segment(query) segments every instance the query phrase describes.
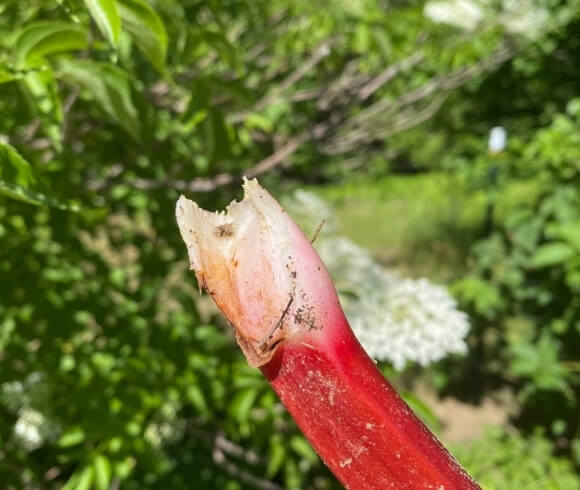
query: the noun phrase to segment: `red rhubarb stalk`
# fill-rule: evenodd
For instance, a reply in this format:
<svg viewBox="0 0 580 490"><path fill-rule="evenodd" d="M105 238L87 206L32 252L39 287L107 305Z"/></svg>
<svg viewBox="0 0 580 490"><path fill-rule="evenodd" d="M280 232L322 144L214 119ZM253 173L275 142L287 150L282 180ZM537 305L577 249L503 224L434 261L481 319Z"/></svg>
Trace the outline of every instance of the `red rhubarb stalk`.
<svg viewBox="0 0 580 490"><path fill-rule="evenodd" d="M179 228L187 246L191 267L195 272L200 286L207 290L233 327L238 342L250 365L260 368L318 454L345 487L351 489L475 489L480 488L415 415L383 376L362 348L349 327L328 273L309 241L279 205L256 181L252 180L244 183L245 195L243 201L230 204L225 213L210 213L181 196L176 211Z"/></svg>

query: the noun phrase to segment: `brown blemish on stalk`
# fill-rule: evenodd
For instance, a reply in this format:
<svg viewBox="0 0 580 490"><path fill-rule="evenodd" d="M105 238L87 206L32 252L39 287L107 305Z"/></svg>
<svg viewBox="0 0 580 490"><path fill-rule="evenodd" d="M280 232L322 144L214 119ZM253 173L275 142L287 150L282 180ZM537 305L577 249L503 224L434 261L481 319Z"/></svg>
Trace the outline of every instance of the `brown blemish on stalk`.
<svg viewBox="0 0 580 490"><path fill-rule="evenodd" d="M320 328L316 320L315 312L313 306L305 304L296 309L294 316L294 322L299 325L304 326L309 331L315 330L319 330Z"/></svg>

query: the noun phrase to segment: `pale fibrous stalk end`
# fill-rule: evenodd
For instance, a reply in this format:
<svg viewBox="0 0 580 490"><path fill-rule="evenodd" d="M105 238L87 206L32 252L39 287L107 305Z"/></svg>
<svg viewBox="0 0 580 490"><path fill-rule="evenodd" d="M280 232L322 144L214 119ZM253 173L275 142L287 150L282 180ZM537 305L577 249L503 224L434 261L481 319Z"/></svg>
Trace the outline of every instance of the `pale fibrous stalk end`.
<svg viewBox="0 0 580 490"><path fill-rule="evenodd" d="M342 315L336 293L326 270L307 239L279 204L254 180L244 180L244 199L230 203L225 212L212 212L201 209L196 203L182 196L177 200L176 215L179 228L187 247L191 269L195 272L199 285L209 293L234 329L237 340L250 365L256 367L263 366L271 360L279 344L286 339L302 335L312 337L323 328L329 315Z"/></svg>

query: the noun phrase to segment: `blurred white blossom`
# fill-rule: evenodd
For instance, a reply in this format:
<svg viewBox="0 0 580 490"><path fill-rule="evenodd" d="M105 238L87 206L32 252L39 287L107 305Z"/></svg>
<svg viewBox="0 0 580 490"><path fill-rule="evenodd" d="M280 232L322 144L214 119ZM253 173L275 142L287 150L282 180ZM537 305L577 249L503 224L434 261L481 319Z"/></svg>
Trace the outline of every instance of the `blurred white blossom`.
<svg viewBox="0 0 580 490"><path fill-rule="evenodd" d="M501 126L495 126L490 130L488 142L488 149L491 154L496 154L501 152L505 149L507 141L507 133L505 129Z"/></svg>
<svg viewBox="0 0 580 490"><path fill-rule="evenodd" d="M434 23L446 24L466 30L471 31L479 27L487 16L490 23L497 23L501 25L510 33L522 35L532 39L536 38L542 31L549 16L548 11L531 0L504 0L496 5L487 0L432 0L427 2L424 8L424 15Z"/></svg>
<svg viewBox="0 0 580 490"><path fill-rule="evenodd" d="M503 13L499 16L498 20L509 32L522 35L532 39L538 37L549 19L549 13L545 8L538 6L531 0L503 0Z"/></svg>
<svg viewBox="0 0 580 490"><path fill-rule="evenodd" d="M42 406L47 396L47 390L43 375L39 372L32 372L21 381L17 380L3 383L0 386L0 404L7 408L9 411L14 412L23 407L30 406Z"/></svg>
<svg viewBox="0 0 580 490"><path fill-rule="evenodd" d="M173 441L181 434L185 427L185 421L179 420L172 423L166 422L149 424L146 429L144 435L145 439L154 447L158 447L168 442Z"/></svg>
<svg viewBox="0 0 580 490"><path fill-rule="evenodd" d="M154 420L146 427L144 435L146 440L154 447L158 447L168 442L174 441L185 431L186 421L178 417L178 413L180 408L179 404L173 401L168 401L161 407Z"/></svg>
<svg viewBox="0 0 580 490"><path fill-rule="evenodd" d="M13 432L15 438L19 445L28 451L31 451L41 446L46 442L54 440L57 436L59 431L55 424L50 421L40 412L36 410L28 408L19 409L19 416L14 426Z"/></svg>
<svg viewBox="0 0 580 490"><path fill-rule="evenodd" d="M386 287L387 274L383 267L379 264L363 249L344 237L334 236L321 240L319 244L315 244L317 250L331 274L338 290L347 293L351 296L360 297L366 295L369 290Z"/></svg>
<svg viewBox="0 0 580 490"><path fill-rule="evenodd" d="M60 426L41 412L41 407L45 405L46 397L48 396L46 384L41 373L33 372L21 381L6 382L0 385L0 404L10 411L18 416L13 428L13 435L16 442L27 451L31 451L57 438L60 432Z"/></svg>
<svg viewBox="0 0 580 490"><path fill-rule="evenodd" d="M484 18L484 13L480 3L469 0L444 0L440 1L429 1L424 8L424 15L435 23L442 23L452 25L467 30L472 30L476 28Z"/></svg>
<svg viewBox="0 0 580 490"><path fill-rule="evenodd" d="M408 361L416 362L424 366L439 360L452 353L465 353L467 349L465 338L469 330L468 316L457 309L457 303L445 288L433 284L426 279L405 279L387 271L363 249L347 239L327 233L314 244L332 276L340 296L343 307L356 336L370 356L377 360L391 362L396 369L403 369ZM316 213L321 207L319 202L308 220L316 222L319 217ZM333 215L328 204L326 216ZM306 202L301 191L301 203ZM312 203L321 199L313 196ZM303 216L299 223L308 219ZM293 212L292 202L288 202Z"/></svg>

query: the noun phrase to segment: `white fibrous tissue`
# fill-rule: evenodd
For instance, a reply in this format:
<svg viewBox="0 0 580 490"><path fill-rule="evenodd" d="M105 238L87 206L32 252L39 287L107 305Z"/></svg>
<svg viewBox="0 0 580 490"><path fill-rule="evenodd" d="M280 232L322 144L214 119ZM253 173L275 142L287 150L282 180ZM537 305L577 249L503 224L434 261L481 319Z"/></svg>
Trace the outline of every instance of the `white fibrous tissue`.
<svg viewBox="0 0 580 490"><path fill-rule="evenodd" d="M408 362L416 362L423 366L438 361L451 354L464 354L468 350L465 340L470 327L467 314L458 310L456 301L444 287L432 283L425 278L417 279L403 278L387 270L373 259L367 251L345 238L336 235L333 230L319 236L315 244L335 283L346 315L355 334L369 355L377 361L389 361L398 371L404 369ZM334 222L335 218L330 207L316 196L305 197L302 190L298 199L286 201L291 213L300 224L307 221L316 222L320 214ZM306 203L312 206L308 212Z"/></svg>

